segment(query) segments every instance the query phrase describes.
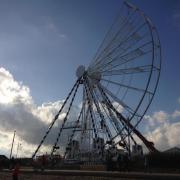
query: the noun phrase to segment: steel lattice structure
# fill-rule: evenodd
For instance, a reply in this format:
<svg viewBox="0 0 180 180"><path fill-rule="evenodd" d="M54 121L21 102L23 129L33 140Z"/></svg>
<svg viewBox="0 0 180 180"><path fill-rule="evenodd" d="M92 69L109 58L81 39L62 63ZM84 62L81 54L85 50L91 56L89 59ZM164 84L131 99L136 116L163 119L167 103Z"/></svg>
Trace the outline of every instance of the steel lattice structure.
<svg viewBox="0 0 180 180"><path fill-rule="evenodd" d="M78 137L79 142L83 142L83 139L88 137L90 146L94 142L98 144L101 138L104 141L103 146L99 147L98 152L104 154L104 148L112 146L120 146L130 152L130 141L135 144L134 134L143 142L150 152L155 152L157 151L152 142L149 142L140 132L137 127L138 126L150 105L156 91L159 80L161 65L161 48L159 38L155 27L149 18L137 7L125 1L118 16L105 37L95 56L87 69L83 66L79 66L76 72L77 80L68 95L59 111L53 120L39 145L33 155L34 158L47 137L65 106L67 106L66 114L60 127L59 128L59 132L51 151L51 155L54 153L61 139L62 132L67 129L66 125L69 119L69 118L75 98L81 99L81 107L78 115L71 128L71 134L66 145L66 149L64 151L64 158L66 158L71 150L72 143L75 137Z"/></svg>

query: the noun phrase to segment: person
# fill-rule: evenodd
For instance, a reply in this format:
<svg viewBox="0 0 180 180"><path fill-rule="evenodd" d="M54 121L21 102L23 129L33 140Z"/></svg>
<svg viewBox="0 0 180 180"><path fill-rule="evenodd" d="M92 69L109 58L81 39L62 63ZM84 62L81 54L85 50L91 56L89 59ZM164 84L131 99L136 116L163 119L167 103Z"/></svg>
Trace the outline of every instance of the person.
<svg viewBox="0 0 180 180"><path fill-rule="evenodd" d="M148 159L146 155L144 158L144 168L147 173L148 170Z"/></svg>
<svg viewBox="0 0 180 180"><path fill-rule="evenodd" d="M113 167L112 155L111 154L109 150L108 153L106 157L106 159L107 171L112 171Z"/></svg>
<svg viewBox="0 0 180 180"><path fill-rule="evenodd" d="M123 166L123 155L121 154L119 154L117 160L118 164L118 168L120 172L121 171Z"/></svg>
<svg viewBox="0 0 180 180"><path fill-rule="evenodd" d="M123 157L123 168L121 168L125 171L129 171L129 158L128 154L125 154Z"/></svg>
<svg viewBox="0 0 180 180"><path fill-rule="evenodd" d="M20 167L19 163L16 163L15 168L14 166L13 175L12 173L13 180L18 180L19 173L20 171Z"/></svg>
<svg viewBox="0 0 180 180"><path fill-rule="evenodd" d="M45 155L43 155L41 160L42 162L41 167L41 169L43 172L46 166L46 162L47 160Z"/></svg>
<svg viewBox="0 0 180 180"><path fill-rule="evenodd" d="M4 169L3 168L3 160L0 160L0 170Z"/></svg>
<svg viewBox="0 0 180 180"><path fill-rule="evenodd" d="M13 156L10 160L9 168L10 170L14 169L15 165L15 160Z"/></svg>

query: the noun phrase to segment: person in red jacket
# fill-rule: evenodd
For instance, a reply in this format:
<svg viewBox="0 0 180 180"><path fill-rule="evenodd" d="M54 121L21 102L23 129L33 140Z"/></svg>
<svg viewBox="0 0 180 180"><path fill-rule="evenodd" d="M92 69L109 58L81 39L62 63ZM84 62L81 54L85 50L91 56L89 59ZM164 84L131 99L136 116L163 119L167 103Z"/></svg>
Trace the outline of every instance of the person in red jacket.
<svg viewBox="0 0 180 180"><path fill-rule="evenodd" d="M20 169L20 167L19 163L17 163L14 168L13 172L12 176L13 174L13 180L18 180L19 173Z"/></svg>

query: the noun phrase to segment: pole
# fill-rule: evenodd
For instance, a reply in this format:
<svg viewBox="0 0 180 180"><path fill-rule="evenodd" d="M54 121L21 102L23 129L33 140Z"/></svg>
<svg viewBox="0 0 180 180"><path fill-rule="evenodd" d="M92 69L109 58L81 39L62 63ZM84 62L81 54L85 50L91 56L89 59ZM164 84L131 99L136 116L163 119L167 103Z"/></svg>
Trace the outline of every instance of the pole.
<svg viewBox="0 0 180 180"><path fill-rule="evenodd" d="M15 135L16 131L14 131L13 139L11 148L10 155L10 160L12 157L12 152L14 143Z"/></svg>
<svg viewBox="0 0 180 180"><path fill-rule="evenodd" d="M131 158L131 151L130 138L130 129L128 125L128 145L129 145L128 149L129 159ZM128 121L130 120L128 119L127 119Z"/></svg>
<svg viewBox="0 0 180 180"><path fill-rule="evenodd" d="M21 143L18 143L17 147L16 156L16 160L18 158L18 154L21 146Z"/></svg>

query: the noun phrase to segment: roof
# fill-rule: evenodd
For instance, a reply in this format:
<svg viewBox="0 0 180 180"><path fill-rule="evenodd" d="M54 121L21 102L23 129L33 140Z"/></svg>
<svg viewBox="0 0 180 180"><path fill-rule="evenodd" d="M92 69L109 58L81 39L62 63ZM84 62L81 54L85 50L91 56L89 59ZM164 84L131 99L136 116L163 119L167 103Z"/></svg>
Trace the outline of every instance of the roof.
<svg viewBox="0 0 180 180"><path fill-rule="evenodd" d="M166 153L180 153L180 148L178 147L175 147L171 148L167 150L163 151Z"/></svg>
<svg viewBox="0 0 180 180"><path fill-rule="evenodd" d="M4 155L0 155L0 159L3 160L7 160L8 158Z"/></svg>

